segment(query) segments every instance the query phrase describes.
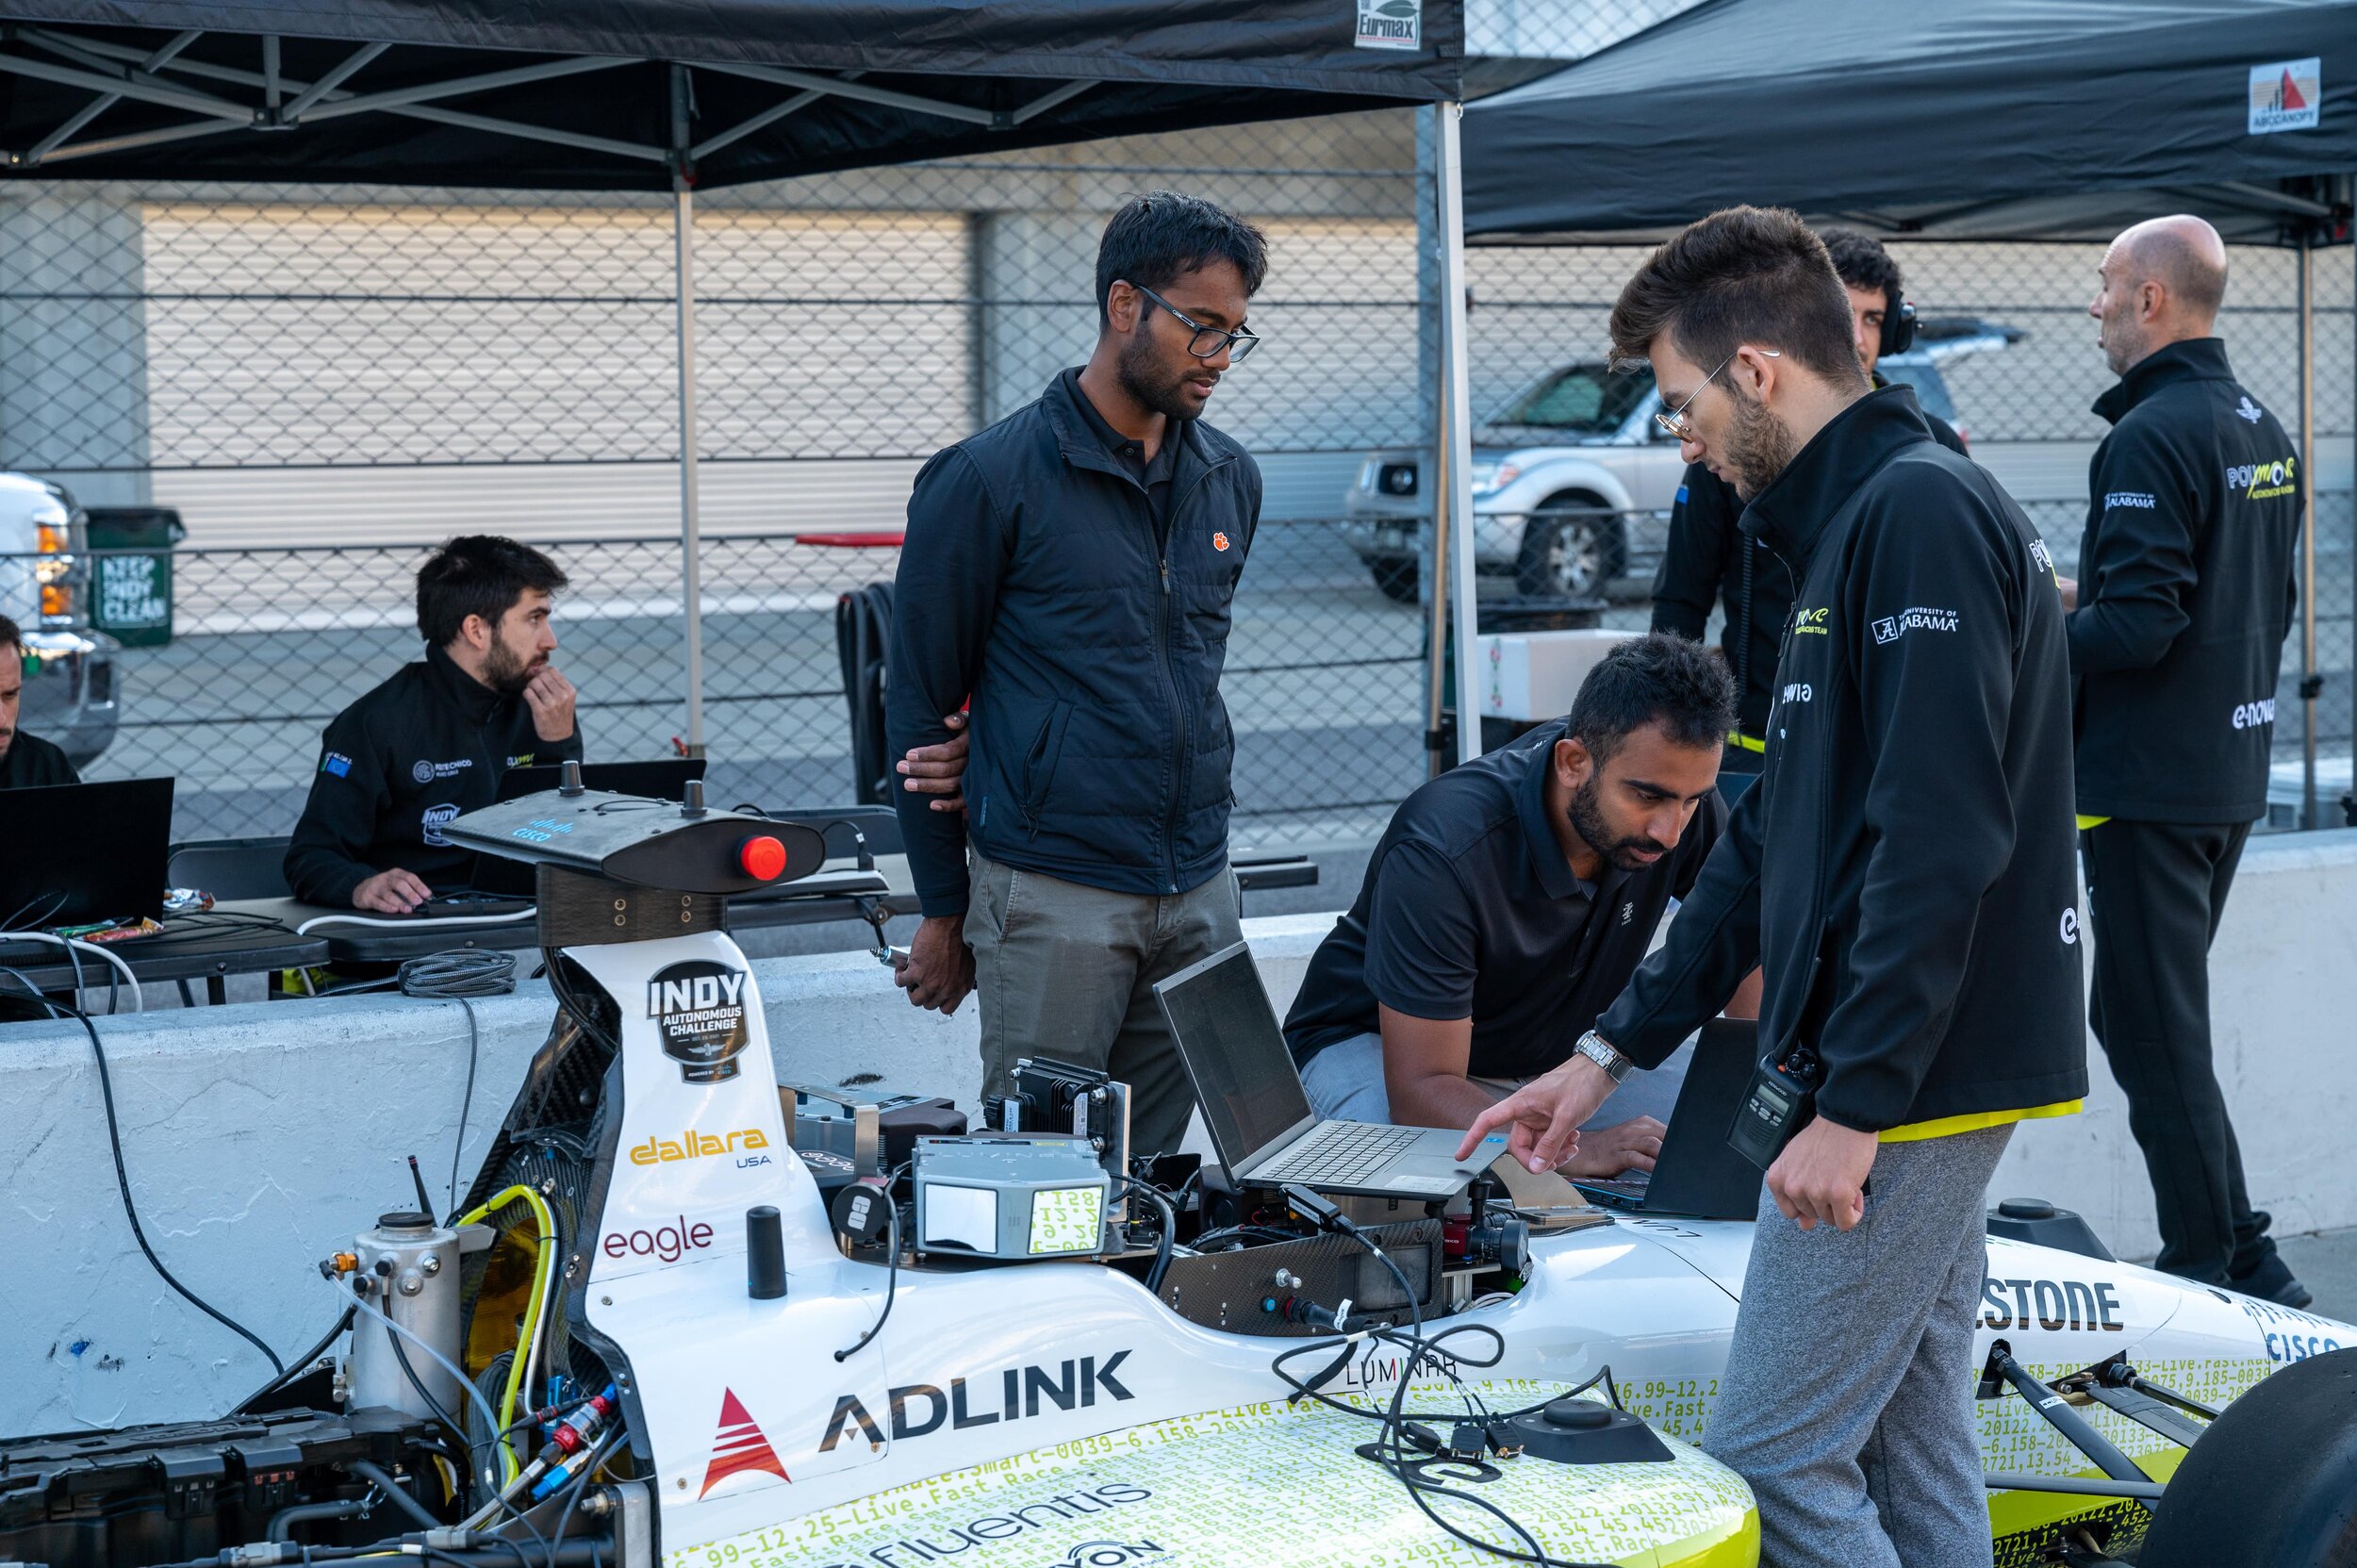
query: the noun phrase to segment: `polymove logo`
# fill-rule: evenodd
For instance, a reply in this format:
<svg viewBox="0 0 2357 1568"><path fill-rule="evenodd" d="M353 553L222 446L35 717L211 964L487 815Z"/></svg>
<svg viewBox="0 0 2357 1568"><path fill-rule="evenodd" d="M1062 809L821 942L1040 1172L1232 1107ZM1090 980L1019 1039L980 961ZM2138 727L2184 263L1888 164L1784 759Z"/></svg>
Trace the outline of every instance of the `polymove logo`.
<svg viewBox="0 0 2357 1568"><path fill-rule="evenodd" d="M1421 48L1421 0L1357 0L1357 24L1354 41L1356 47L1400 50L1415 50Z"/></svg>
<svg viewBox="0 0 2357 1568"><path fill-rule="evenodd" d="M724 1389L711 1459L699 1496L700 1501L723 1480L744 1474L766 1474L790 1483L790 1477L777 1453L733 1390Z"/></svg>
<svg viewBox="0 0 2357 1568"><path fill-rule="evenodd" d="M1793 626L1794 635L1829 635L1828 623L1830 613L1830 606L1815 608L1804 608L1796 610Z"/></svg>
<svg viewBox="0 0 2357 1568"><path fill-rule="evenodd" d="M2294 495L2298 488L2297 454L2272 460L2231 466L2224 471L2229 489L2240 489L2246 501L2260 501Z"/></svg>
<svg viewBox="0 0 2357 1568"><path fill-rule="evenodd" d="M2247 133L2254 136L2318 127L2321 94L2320 57L2250 67Z"/></svg>

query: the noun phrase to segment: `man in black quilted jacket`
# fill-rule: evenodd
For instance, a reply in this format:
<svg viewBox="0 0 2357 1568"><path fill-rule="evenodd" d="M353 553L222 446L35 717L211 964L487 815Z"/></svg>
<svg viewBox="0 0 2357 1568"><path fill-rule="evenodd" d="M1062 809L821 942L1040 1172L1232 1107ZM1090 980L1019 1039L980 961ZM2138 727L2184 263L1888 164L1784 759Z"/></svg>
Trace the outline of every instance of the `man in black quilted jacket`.
<svg viewBox="0 0 2357 1568"><path fill-rule="evenodd" d="M1134 198L1108 223L1096 268L1100 336L1086 365L1059 373L1037 402L933 456L915 481L896 590L885 719L890 755L948 744L950 715L972 699L964 814L933 810L931 797L903 790L897 797L922 920L898 978L915 1004L948 1011L979 988L985 1097L1005 1094L1015 1060L1039 1054L1105 1070L1132 1088L1131 1143L1140 1154L1177 1147L1193 1101L1150 986L1240 938L1238 898L1227 847L1233 737L1219 690L1234 588L1253 541L1262 490L1256 463L1200 417L1221 376L1257 343L1244 320L1266 266L1261 233L1211 203L1169 191Z"/></svg>

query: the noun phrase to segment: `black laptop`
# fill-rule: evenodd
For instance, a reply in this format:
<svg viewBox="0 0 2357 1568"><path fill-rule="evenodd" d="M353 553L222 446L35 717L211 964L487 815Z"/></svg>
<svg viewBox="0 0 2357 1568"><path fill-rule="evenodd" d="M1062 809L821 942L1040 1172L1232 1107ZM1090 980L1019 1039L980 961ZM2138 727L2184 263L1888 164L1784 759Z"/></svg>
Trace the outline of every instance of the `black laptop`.
<svg viewBox="0 0 2357 1568"><path fill-rule="evenodd" d="M1505 1134L1492 1134L1462 1164L1454 1157L1461 1132L1318 1118L1309 1100L1247 946L1240 942L1155 984L1154 991L1199 1104L1221 1164L1238 1185L1269 1187L1296 1182L1317 1192L1433 1200L1452 1198L1505 1151Z"/></svg>
<svg viewBox="0 0 2357 1568"><path fill-rule="evenodd" d="M163 912L174 782L169 777L21 788L0 791L0 930L43 930L140 918L159 919Z"/></svg>
<svg viewBox="0 0 2357 1568"><path fill-rule="evenodd" d="M1762 1176L1758 1167L1728 1145L1727 1133L1757 1062L1756 1023L1722 1018L1704 1025L1669 1122L1654 1171L1617 1179L1571 1178L1572 1184L1591 1202L1623 1211L1696 1218L1750 1220L1755 1218Z"/></svg>

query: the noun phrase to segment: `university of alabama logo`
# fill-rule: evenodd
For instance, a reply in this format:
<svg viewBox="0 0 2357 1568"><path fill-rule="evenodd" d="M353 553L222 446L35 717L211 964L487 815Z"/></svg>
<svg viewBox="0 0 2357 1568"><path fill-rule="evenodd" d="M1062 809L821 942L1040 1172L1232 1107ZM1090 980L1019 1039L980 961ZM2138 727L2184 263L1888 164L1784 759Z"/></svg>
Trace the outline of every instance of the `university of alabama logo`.
<svg viewBox="0 0 2357 1568"><path fill-rule="evenodd" d="M709 1494L716 1485L730 1477L750 1473L766 1473L790 1482L789 1476L766 1438L733 1390L724 1390L712 1459L698 1499Z"/></svg>
<svg viewBox="0 0 2357 1568"><path fill-rule="evenodd" d="M1212 543L1215 551L1223 553L1227 552L1230 546L1228 536L1224 532L1215 532L1212 536Z"/></svg>

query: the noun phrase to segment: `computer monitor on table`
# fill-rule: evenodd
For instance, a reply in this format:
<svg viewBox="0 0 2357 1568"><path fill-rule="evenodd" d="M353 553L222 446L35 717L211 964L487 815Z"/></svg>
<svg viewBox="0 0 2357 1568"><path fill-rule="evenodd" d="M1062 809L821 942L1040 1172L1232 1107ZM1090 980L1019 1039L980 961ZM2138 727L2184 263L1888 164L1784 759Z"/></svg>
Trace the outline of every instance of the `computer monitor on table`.
<svg viewBox="0 0 2357 1568"><path fill-rule="evenodd" d="M42 930L162 916L171 831L173 779L153 778L0 790L0 930Z"/></svg>

